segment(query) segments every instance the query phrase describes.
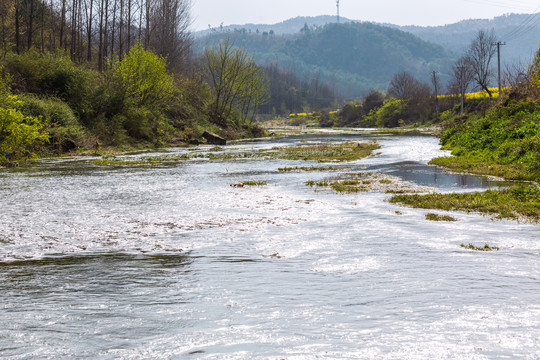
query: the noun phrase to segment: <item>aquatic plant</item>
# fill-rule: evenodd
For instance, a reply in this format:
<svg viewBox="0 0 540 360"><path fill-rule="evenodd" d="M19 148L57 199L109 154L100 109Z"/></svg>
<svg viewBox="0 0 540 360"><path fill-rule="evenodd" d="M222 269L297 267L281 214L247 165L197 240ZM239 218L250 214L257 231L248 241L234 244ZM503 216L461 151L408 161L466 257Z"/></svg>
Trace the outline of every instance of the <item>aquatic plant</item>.
<svg viewBox="0 0 540 360"><path fill-rule="evenodd" d="M468 245L462 244L461 243L460 247L467 249L478 251L492 251L496 250L496 251L500 250L500 248L495 246L490 246L489 244L485 243L484 246L479 247L469 243Z"/></svg>
<svg viewBox="0 0 540 360"><path fill-rule="evenodd" d="M297 166L295 167L290 167L278 168L279 173L280 172L293 172L297 171L299 172L301 171L306 172L327 171L336 171L346 169L349 167L339 167L335 166L321 167L314 166L308 167L301 167Z"/></svg>
<svg viewBox="0 0 540 360"><path fill-rule="evenodd" d="M433 221L443 221L454 222L458 220L448 215L440 215L433 213L429 213L425 215L426 220Z"/></svg>
<svg viewBox="0 0 540 360"><path fill-rule="evenodd" d="M231 187L237 187L254 186L265 186L269 184L265 181L246 181L244 182L240 182L232 184L231 183Z"/></svg>

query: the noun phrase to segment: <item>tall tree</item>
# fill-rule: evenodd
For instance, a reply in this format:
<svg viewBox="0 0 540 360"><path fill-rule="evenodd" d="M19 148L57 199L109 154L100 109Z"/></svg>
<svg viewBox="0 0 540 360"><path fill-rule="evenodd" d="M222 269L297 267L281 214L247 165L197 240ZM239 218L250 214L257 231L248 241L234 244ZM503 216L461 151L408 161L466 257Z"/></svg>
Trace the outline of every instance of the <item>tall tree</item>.
<svg viewBox="0 0 540 360"><path fill-rule="evenodd" d="M260 69L252 58L248 55L246 50L234 47L228 39L219 42L214 49L205 49L203 54L204 66L210 84L214 93L214 99L212 109L215 124L225 127L229 125L229 119L234 107L238 110L244 120L260 105L265 103L268 99L268 87L265 74Z"/></svg>
<svg viewBox="0 0 540 360"><path fill-rule="evenodd" d="M480 30L470 45L467 54L472 71L473 71L475 83L483 90L487 92L490 98L492 98L492 94L489 88L490 81L494 75L493 69L491 63L497 50L496 43L496 38L493 31L489 32L482 30Z"/></svg>

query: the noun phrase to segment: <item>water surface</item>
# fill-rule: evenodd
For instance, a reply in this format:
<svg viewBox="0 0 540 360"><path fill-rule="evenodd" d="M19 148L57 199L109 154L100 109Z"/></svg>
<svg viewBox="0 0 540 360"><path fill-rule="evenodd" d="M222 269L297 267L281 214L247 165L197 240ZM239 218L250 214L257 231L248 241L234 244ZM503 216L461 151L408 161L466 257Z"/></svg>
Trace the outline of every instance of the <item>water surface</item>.
<svg viewBox="0 0 540 360"><path fill-rule="evenodd" d="M443 155L435 138L379 136L382 147L379 155L349 164L340 172L278 172L279 167L307 165L300 161L272 160L211 161L200 159L159 167L96 166L85 159L43 161L34 166L0 171L0 357L14 359L102 358L107 359L520 359L540 359L540 228L536 225L494 220L477 214L449 213L459 220L453 223L425 221L426 210L403 208L385 201L389 196L381 193L337 194L327 189L312 189L303 183L356 171L382 171L440 191L476 191L499 185L485 178L449 174L426 163L433 157ZM225 147L231 152L300 144L307 141L373 140L373 134L358 132L346 135L327 132ZM482 245L486 242L501 249L494 252L477 252L460 248L460 243ZM229 185L248 180L269 182L267 186L235 188ZM194 150L168 149L169 156Z"/></svg>

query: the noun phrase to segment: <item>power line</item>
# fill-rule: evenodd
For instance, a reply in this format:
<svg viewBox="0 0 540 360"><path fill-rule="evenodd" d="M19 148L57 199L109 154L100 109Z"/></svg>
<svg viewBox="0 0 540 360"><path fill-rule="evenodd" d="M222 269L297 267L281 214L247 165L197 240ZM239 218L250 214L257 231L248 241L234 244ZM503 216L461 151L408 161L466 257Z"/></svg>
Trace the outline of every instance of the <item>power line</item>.
<svg viewBox="0 0 540 360"><path fill-rule="evenodd" d="M534 29L539 25L540 25L540 15L533 23L526 27L521 28L523 29L518 29L515 33L508 37L508 40L512 40L520 37L524 35Z"/></svg>
<svg viewBox="0 0 540 360"><path fill-rule="evenodd" d="M506 8L516 10L531 11L532 7L528 4L523 3L521 4L516 4L516 1L512 1L510 4L498 1L488 0L463 0L466 2L474 3L484 5L489 5L502 8Z"/></svg>
<svg viewBox="0 0 540 360"><path fill-rule="evenodd" d="M540 7L538 7L533 14L528 15L519 25L509 32L502 36L508 41L517 38L522 35L531 30L535 27L540 23L540 16L539 18L540 12L539 14Z"/></svg>

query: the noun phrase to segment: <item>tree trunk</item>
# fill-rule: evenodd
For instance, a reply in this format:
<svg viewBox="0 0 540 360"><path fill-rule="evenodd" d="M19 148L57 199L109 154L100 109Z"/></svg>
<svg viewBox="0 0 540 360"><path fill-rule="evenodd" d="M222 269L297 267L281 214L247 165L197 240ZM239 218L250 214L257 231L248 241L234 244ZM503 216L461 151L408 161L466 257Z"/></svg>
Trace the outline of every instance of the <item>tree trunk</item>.
<svg viewBox="0 0 540 360"><path fill-rule="evenodd" d="M119 58L121 61L123 54L123 42L124 22L124 0L120 0L120 13L119 32Z"/></svg>
<svg viewBox="0 0 540 360"><path fill-rule="evenodd" d="M16 44L16 50L17 54L20 54L20 33L19 14L19 9L20 3L19 5L19 0L15 0L15 18Z"/></svg>
<svg viewBox="0 0 540 360"><path fill-rule="evenodd" d="M61 20L60 31L60 48L64 47L66 46L66 42L64 40L64 35L66 20L66 0L62 0Z"/></svg>
<svg viewBox="0 0 540 360"><path fill-rule="evenodd" d="M34 10L34 6L35 0L30 0L30 2L29 6L30 6L28 18L27 23L28 21L28 25L27 32L28 30L27 39L27 47L29 50L32 46L33 26Z"/></svg>
<svg viewBox="0 0 540 360"><path fill-rule="evenodd" d="M98 70L101 72L103 69L103 29L104 7L104 0L101 0L100 5L100 9L99 16L100 14L99 31L99 38L98 57Z"/></svg>
<svg viewBox="0 0 540 360"><path fill-rule="evenodd" d="M88 19L88 26L87 47L87 61L91 62L92 58L92 37L93 9L93 0L90 0L90 9Z"/></svg>

